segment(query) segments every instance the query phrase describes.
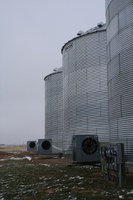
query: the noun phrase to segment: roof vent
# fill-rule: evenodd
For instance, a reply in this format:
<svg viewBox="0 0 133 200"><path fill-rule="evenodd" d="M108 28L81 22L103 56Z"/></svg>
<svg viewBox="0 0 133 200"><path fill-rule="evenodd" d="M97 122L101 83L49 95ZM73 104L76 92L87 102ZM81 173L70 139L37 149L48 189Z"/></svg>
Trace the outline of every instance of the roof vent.
<svg viewBox="0 0 133 200"><path fill-rule="evenodd" d="M104 23L103 22L99 22L97 25L98 29L99 28L103 27Z"/></svg>
<svg viewBox="0 0 133 200"><path fill-rule="evenodd" d="M54 68L53 70L54 72L58 71L58 68Z"/></svg>
<svg viewBox="0 0 133 200"><path fill-rule="evenodd" d="M82 31L80 31L76 34L79 36L83 35L85 33Z"/></svg>

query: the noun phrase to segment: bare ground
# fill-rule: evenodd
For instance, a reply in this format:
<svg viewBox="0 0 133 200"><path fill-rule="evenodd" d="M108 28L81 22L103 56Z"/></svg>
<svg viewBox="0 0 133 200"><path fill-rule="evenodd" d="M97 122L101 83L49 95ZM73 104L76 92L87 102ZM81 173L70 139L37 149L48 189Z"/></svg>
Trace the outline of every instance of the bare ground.
<svg viewBox="0 0 133 200"><path fill-rule="evenodd" d="M126 186L122 188L118 188L115 183L106 181L102 177L100 168L96 168L91 166L80 166L72 165L72 161L70 157L63 157L60 159L58 154L46 156L35 153L30 153L26 151L26 146L1 146L0 151L0 200L51 200L106 200L116 200L123 199L128 200L133 200L133 175L128 173L128 181Z"/></svg>

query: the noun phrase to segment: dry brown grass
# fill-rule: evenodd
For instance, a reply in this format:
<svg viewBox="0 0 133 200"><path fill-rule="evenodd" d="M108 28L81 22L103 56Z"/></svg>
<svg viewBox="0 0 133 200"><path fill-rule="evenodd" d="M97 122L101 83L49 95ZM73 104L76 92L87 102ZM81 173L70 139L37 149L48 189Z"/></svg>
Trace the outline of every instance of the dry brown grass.
<svg viewBox="0 0 133 200"><path fill-rule="evenodd" d="M36 153L30 153L26 151L26 146L4 146L0 148L0 181L1 185L0 190L0 199L11 200L11 196L13 200L19 199L28 200L45 200L43 199L56 200L58 199L63 200L106 200L104 199L113 200L119 200L121 197L126 200L130 200L133 199L133 194L127 194L132 192L133 184L132 177L130 176L127 183L128 183L125 188L119 188L112 182L106 182L102 177L100 168L92 167L88 166L72 165L70 157L66 157L61 159L56 155L51 156L39 155ZM15 160L9 159L13 157L18 158L23 158L27 156L31 157L31 160L25 159L17 159Z"/></svg>
<svg viewBox="0 0 133 200"><path fill-rule="evenodd" d="M18 145L20 146L16 145L3 145L5 146L0 146L0 151L12 153L13 152L21 152L26 151L26 145Z"/></svg>

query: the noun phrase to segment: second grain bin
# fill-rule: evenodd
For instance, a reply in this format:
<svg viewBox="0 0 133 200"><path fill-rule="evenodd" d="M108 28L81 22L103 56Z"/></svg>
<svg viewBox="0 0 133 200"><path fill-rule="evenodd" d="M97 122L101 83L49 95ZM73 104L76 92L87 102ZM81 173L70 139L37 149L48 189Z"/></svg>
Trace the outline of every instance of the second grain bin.
<svg viewBox="0 0 133 200"><path fill-rule="evenodd" d="M105 24L99 23L97 26L91 29L86 32L80 31L75 38L69 41L62 47L63 63L63 71L64 69L63 77L63 81L64 115L64 125L63 144L64 152L71 152L72 136L76 134L83 134L98 135L100 142L108 142L108 105L107 82L107 75L106 52L106 29Z"/></svg>
<svg viewBox="0 0 133 200"><path fill-rule="evenodd" d="M63 127L63 73L62 68L56 68L53 73L52 73L48 75L44 78L45 82L45 139L52 139L53 151L53 153L62 151L62 145Z"/></svg>
<svg viewBox="0 0 133 200"><path fill-rule="evenodd" d="M109 101L109 116L110 138L110 142L121 142L125 144L125 148L126 158L129 161L133 161L133 0L106 0L106 9L107 31L107 39L108 61L107 59L108 65L108 79Z"/></svg>

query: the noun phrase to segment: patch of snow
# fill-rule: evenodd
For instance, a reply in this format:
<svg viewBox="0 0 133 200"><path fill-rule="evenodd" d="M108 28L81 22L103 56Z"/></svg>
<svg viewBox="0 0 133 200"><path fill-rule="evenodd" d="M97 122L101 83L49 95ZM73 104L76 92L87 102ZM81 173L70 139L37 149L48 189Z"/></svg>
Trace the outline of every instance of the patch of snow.
<svg viewBox="0 0 133 200"><path fill-rule="evenodd" d="M3 196L4 195L0 194L0 200L4 200Z"/></svg>
<svg viewBox="0 0 133 200"><path fill-rule="evenodd" d="M119 199L124 199L123 195L119 195Z"/></svg>
<svg viewBox="0 0 133 200"><path fill-rule="evenodd" d="M32 158L28 156L27 156L23 158L30 160L28 161L32 160Z"/></svg>
<svg viewBox="0 0 133 200"><path fill-rule="evenodd" d="M126 193L128 194L133 194L133 190L132 190L128 192Z"/></svg>
<svg viewBox="0 0 133 200"><path fill-rule="evenodd" d="M83 182L79 182L78 185L81 185L82 183Z"/></svg>
<svg viewBox="0 0 133 200"><path fill-rule="evenodd" d="M64 190L65 189L68 189L68 186L63 185Z"/></svg>
<svg viewBox="0 0 133 200"><path fill-rule="evenodd" d="M108 194L110 193L106 191L104 194L106 196L110 195Z"/></svg>
<svg viewBox="0 0 133 200"><path fill-rule="evenodd" d="M80 176L79 176L75 177L80 180L85 178Z"/></svg>
<svg viewBox="0 0 133 200"><path fill-rule="evenodd" d="M75 177L70 177L69 180L79 179L80 180L85 178L83 177L77 176Z"/></svg>
<svg viewBox="0 0 133 200"><path fill-rule="evenodd" d="M28 159L30 161L32 158L28 156L22 158L16 157L12 157L10 158L0 159L0 161L15 160L21 160Z"/></svg>
<svg viewBox="0 0 133 200"><path fill-rule="evenodd" d="M47 167L50 167L50 164L39 164Z"/></svg>
<svg viewBox="0 0 133 200"><path fill-rule="evenodd" d="M0 159L0 161L6 161L8 159Z"/></svg>
<svg viewBox="0 0 133 200"><path fill-rule="evenodd" d="M69 180L74 180L76 178L74 177L70 177Z"/></svg>
<svg viewBox="0 0 133 200"><path fill-rule="evenodd" d="M12 177L13 175L12 174L8 174L8 177Z"/></svg>
<svg viewBox="0 0 133 200"><path fill-rule="evenodd" d="M19 186L19 187L24 188L27 186L22 184L20 185Z"/></svg>
<svg viewBox="0 0 133 200"><path fill-rule="evenodd" d="M15 157L11 157L10 160L22 160L26 159L31 160L32 158L27 156L22 158Z"/></svg>
<svg viewBox="0 0 133 200"><path fill-rule="evenodd" d="M10 158L8 159L10 160L22 160L22 158L12 157Z"/></svg>

